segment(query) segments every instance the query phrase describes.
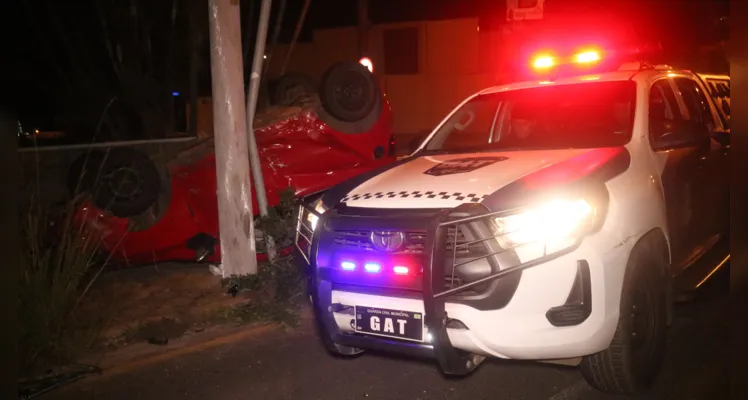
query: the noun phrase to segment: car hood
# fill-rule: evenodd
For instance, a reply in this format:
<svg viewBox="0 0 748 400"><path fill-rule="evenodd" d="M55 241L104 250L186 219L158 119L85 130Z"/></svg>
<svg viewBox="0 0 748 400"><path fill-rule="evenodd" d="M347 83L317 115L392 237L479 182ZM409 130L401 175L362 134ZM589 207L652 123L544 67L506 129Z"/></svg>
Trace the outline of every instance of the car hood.
<svg viewBox="0 0 748 400"><path fill-rule="evenodd" d="M345 194L340 201L350 207L411 209L418 208L449 208L471 202L478 203L496 191L522 177L544 168L564 161L588 151L584 149L564 149L557 150L516 151L469 153L438 155L424 155L397 165L359 184Z"/></svg>

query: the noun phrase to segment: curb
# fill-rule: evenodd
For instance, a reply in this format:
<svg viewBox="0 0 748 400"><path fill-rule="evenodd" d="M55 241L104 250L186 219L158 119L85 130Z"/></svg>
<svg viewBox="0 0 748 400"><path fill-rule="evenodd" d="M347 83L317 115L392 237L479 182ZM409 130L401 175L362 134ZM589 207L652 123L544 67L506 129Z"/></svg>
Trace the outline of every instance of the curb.
<svg viewBox="0 0 748 400"><path fill-rule="evenodd" d="M151 365L162 362L181 356L209 349L267 333L280 328L278 324L271 323L262 325L248 326L219 326L197 333L170 341L167 346L155 346L151 344L143 343L133 344L106 354L88 357L83 363L96 365L103 371L95 375L90 375L68 387L74 386L84 382L91 382L99 379L112 377Z"/></svg>
<svg viewBox="0 0 748 400"><path fill-rule="evenodd" d="M211 349L220 346L259 336L281 329L281 325L276 323L261 323L241 326L231 325L217 325L195 333L172 340L165 346L158 346L142 342L129 345L106 353L87 356L80 360L80 364L97 366L102 372L85 376L58 389L54 392L63 392L72 388L123 374L182 356ZM299 310L300 325L308 323L313 317L310 306L306 305Z"/></svg>

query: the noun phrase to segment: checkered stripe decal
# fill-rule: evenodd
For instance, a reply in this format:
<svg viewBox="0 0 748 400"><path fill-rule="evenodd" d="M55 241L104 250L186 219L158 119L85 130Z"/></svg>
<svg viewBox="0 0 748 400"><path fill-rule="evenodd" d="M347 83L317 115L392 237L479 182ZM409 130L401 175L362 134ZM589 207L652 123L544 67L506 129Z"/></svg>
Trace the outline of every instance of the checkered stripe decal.
<svg viewBox="0 0 748 400"><path fill-rule="evenodd" d="M360 200L390 198L416 198L437 199L446 200L453 199L459 201L465 200L470 202L477 203L489 196L470 193L465 193L457 192L453 193L447 192L423 191L402 191L400 192L387 192L365 193L349 195L342 199L341 202L348 202Z"/></svg>

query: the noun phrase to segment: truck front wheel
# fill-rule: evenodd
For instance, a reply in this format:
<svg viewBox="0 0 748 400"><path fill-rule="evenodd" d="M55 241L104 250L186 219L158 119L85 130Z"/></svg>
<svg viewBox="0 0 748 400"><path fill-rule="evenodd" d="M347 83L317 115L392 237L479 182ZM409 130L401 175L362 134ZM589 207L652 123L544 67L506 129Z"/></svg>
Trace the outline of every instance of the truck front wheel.
<svg viewBox="0 0 748 400"><path fill-rule="evenodd" d="M648 240L651 236L636 246L630 255L625 275L620 306L620 316L616 331L609 347L604 351L584 357L581 366L582 373L589 384L599 390L619 394L633 394L642 392L650 388L658 374L664 354L668 317L667 270L667 259L666 252L662 250L660 240Z"/></svg>

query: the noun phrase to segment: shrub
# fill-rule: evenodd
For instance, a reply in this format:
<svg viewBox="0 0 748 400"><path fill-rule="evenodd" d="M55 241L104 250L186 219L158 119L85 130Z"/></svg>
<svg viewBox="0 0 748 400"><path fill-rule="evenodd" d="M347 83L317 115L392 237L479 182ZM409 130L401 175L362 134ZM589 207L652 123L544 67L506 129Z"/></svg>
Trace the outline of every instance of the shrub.
<svg viewBox="0 0 748 400"><path fill-rule="evenodd" d="M83 229L73 224L74 201L56 210L41 207L37 201L32 201L21 217L22 262L20 267L19 298L20 304L19 313L20 331L18 343L19 347L19 371L23 374L33 373L35 369L71 360L82 344L83 336L76 326L76 312L78 304L101 269L93 277L89 273L92 267L98 263L98 241Z"/></svg>
<svg viewBox="0 0 748 400"><path fill-rule="evenodd" d="M224 279L223 285L233 292L246 291L253 292L252 300L246 304L228 310L225 317L238 322L273 321L291 325L296 321L296 307L303 298L305 283L303 272L295 265L291 257L287 256L278 260L274 263L263 263L258 266L258 273L254 275L234 276ZM295 236L297 205L293 189L289 188L280 193L281 200L278 205L270 209L267 217L260 217L257 221L257 229L273 237L278 248L283 248L292 245ZM264 242L258 241L258 251L263 251Z"/></svg>
<svg viewBox="0 0 748 400"><path fill-rule="evenodd" d="M295 192L291 187L279 192L280 201L279 204L268 209L268 216L264 217L260 216L255 220L257 231L262 233L262 238L258 238L257 243L257 251L262 253L266 252L264 237L268 235L274 239L277 249L281 249L292 245L295 236L296 222L296 214L298 209L295 196Z"/></svg>
<svg viewBox="0 0 748 400"><path fill-rule="evenodd" d="M294 325L297 320L297 309L303 298L305 284L303 274L289 257L274 264L264 263L259 266L258 274L254 275L234 276L224 279L223 284L229 291L240 292L247 291L251 292L251 299L246 303L226 310L224 317L233 322L247 323L263 321L279 322L285 325Z"/></svg>

